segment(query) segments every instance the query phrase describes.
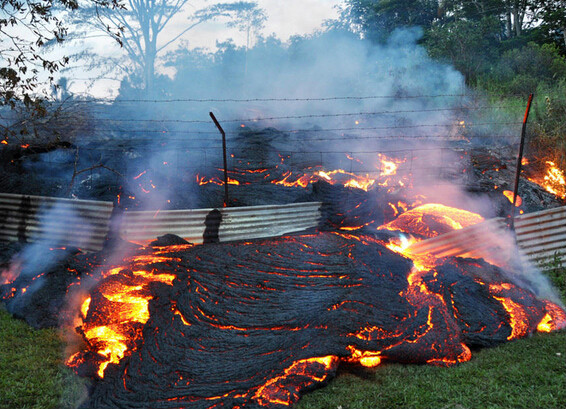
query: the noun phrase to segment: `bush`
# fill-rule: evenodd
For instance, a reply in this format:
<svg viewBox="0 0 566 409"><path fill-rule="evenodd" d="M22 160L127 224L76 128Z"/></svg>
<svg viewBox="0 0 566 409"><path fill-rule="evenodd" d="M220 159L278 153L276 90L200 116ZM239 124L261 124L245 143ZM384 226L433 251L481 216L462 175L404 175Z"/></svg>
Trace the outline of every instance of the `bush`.
<svg viewBox="0 0 566 409"><path fill-rule="evenodd" d="M500 92L525 95L533 92L541 85L546 86L555 84L556 82L566 78L566 58L560 55L558 48L553 44L546 44L540 45L532 42L520 48L516 48L505 52L493 67L490 73L486 75L486 82L490 84L490 88L498 88Z"/></svg>
<svg viewBox="0 0 566 409"><path fill-rule="evenodd" d="M532 117L529 138L531 142L529 143L532 156L538 159L545 160L550 160L554 162L562 169L566 169L566 79L539 85L535 92L535 101L533 105Z"/></svg>
<svg viewBox="0 0 566 409"><path fill-rule="evenodd" d="M459 20L444 25L434 26L426 32L425 43L429 55L433 58L451 63L458 70L465 76L467 83L472 84L487 71L498 54L498 44L497 37L500 30L498 19L491 17L487 17L479 21L465 20Z"/></svg>

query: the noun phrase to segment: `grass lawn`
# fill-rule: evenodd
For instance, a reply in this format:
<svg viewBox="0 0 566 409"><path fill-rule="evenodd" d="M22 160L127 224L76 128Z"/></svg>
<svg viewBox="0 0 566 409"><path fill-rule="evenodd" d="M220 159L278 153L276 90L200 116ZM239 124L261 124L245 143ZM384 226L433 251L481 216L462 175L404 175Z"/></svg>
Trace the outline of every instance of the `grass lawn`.
<svg viewBox="0 0 566 409"><path fill-rule="evenodd" d="M63 365L63 342L58 332L51 329L35 330L22 321L15 319L0 304L0 409L65 409L77 407L86 395L86 387L87 381L75 376L73 372Z"/></svg>
<svg viewBox="0 0 566 409"><path fill-rule="evenodd" d="M421 365L384 364L371 370L349 367L340 370L338 375L327 386L304 395L296 409L377 408L451 408L455 409L488 408L563 408L566 403L566 330L549 334L539 334L494 348L474 351L472 361L450 368L443 368ZM34 330L22 321L13 318L0 306L0 408L5 409L35 408L48 409L77 407L85 396L87 381L76 376L62 364L63 343L56 330Z"/></svg>
<svg viewBox="0 0 566 409"><path fill-rule="evenodd" d="M373 369L364 371L348 370L340 371L337 377L326 387L305 395L297 405L297 409L320 409L395 408L442 408L461 409L514 408L537 409L566 407L566 330L550 334L537 334L529 338L511 342L495 348L474 351L472 361L449 368L416 365L384 364Z"/></svg>

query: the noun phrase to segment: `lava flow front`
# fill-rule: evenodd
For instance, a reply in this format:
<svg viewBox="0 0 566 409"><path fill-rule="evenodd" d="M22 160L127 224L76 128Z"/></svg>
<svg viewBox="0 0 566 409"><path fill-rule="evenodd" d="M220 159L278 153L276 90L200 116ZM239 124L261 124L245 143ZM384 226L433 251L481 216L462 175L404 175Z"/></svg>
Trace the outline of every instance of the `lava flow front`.
<svg viewBox="0 0 566 409"><path fill-rule="evenodd" d="M130 407L147 408L286 407L297 401L303 392L324 383L334 375L340 361L353 362L374 367L384 361L452 365L471 359L470 348L492 346L539 331L549 331L566 326L566 314L560 306L536 296L507 279L505 271L480 259L412 259L403 244L391 245L392 229L404 231L398 237L414 237L408 226L417 226L421 236L428 237L450 229L457 229L482 220L478 215L451 208L427 205L417 209L396 226L390 225L373 233L347 233L336 231L233 243L221 243L197 246L145 248L138 256L125 260L125 266L109 270L83 303L79 329L86 346L67 362L81 373L99 378L90 401L92 408Z"/></svg>

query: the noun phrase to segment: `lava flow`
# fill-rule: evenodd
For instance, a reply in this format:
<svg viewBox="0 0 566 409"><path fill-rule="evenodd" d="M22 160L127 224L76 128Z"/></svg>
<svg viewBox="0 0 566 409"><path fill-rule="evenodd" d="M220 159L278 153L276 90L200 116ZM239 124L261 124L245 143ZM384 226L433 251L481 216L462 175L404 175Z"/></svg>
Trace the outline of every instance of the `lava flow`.
<svg viewBox="0 0 566 409"><path fill-rule="evenodd" d="M458 229L482 221L480 215L439 205L424 205L371 234L334 232L198 246L175 246L144 250L138 256L125 260L125 265L107 271L82 305L80 332L86 346L67 362L79 372L99 378L90 401L90 407L186 407L197 408L246 406L280 408L294 404L304 392L324 383L334 375L341 361L372 367L388 361L449 366L471 359L471 348L493 346L540 331L552 331L566 326L566 314L562 308L507 280L505 271L480 259L435 258L417 259L406 248L415 237L431 237L448 230ZM400 238L390 245L388 238L393 234Z"/></svg>
<svg viewBox="0 0 566 409"><path fill-rule="evenodd" d="M157 281L171 285L176 275L159 271L154 265L159 263L175 261L156 255L141 255L128 260L128 268L116 267L104 272L102 276L102 280L90 294L81 304L80 310L81 314L80 331L90 350L96 354L96 360L89 362L98 366L97 375L102 378L106 367L110 363L118 363L124 356L126 352L134 347L136 341L141 338L141 329L149 318L148 302L151 297L150 287ZM87 358L79 352L67 359L67 365L75 367L81 365Z"/></svg>
<svg viewBox="0 0 566 409"><path fill-rule="evenodd" d="M246 177L261 176L263 180L273 184L288 187L294 187L305 188L318 181L324 181L332 185L338 185L368 191L376 186L404 186L406 182L401 178L395 178L398 166L406 160L390 158L382 154L376 154L377 162L371 165L376 171L362 174L342 169L335 169L329 170L309 168L302 171L285 170L278 164L273 170L263 169L246 169L228 172L235 176ZM225 183L217 176L209 178L197 175L196 180L199 185L213 184L222 185ZM228 184L240 184L247 183L233 177L228 179ZM354 157L346 155L350 161L362 162ZM281 165L286 161L282 156Z"/></svg>

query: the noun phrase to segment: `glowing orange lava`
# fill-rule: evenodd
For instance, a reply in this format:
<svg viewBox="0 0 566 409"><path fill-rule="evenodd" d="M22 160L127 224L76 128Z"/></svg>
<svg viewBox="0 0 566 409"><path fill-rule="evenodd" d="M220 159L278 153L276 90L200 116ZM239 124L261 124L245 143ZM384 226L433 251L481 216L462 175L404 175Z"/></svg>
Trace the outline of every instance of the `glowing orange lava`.
<svg viewBox="0 0 566 409"><path fill-rule="evenodd" d="M375 166L376 172L360 174L352 171L347 171L343 169L323 170L315 170L311 168L301 172L293 172L288 170L282 173L278 178L274 179L267 169L245 170L230 171L231 174L243 175L248 174L259 173L263 174L264 179L269 180L273 184L289 187L297 187L306 188L311 184L322 180L334 185L341 185L347 187L368 191L373 187L377 185L390 187L393 186L405 186L405 182L399 179L395 180L392 179L397 173L398 166L406 161L403 159L399 159L389 158L382 154L378 154ZM223 180L216 176L209 178L196 174L196 182L200 185L213 184L220 185L224 184ZM234 178L228 178L228 184L241 185L242 182ZM355 158L350 155L346 155L348 159L361 163L361 161ZM284 163L285 158L281 157L281 163Z"/></svg>
<svg viewBox="0 0 566 409"><path fill-rule="evenodd" d="M545 308L547 312L543 318L537 326L537 332L550 332L566 328L566 312L559 306L547 300L542 300L545 304Z"/></svg>
<svg viewBox="0 0 566 409"><path fill-rule="evenodd" d="M409 234L419 235L429 238L449 231L461 229L478 223L484 220L479 214L460 209L439 204L428 203L414 208L402 214L396 219L380 227L379 229L396 230Z"/></svg>
<svg viewBox="0 0 566 409"><path fill-rule="evenodd" d="M566 199L566 180L564 170L559 169L554 162L548 161L546 163L548 166L547 173L544 177L543 187L548 191L563 199Z"/></svg>
<svg viewBox="0 0 566 409"><path fill-rule="evenodd" d="M98 291L108 305L104 320L93 322L85 319L89 312L91 304L91 297L84 299L80 307L83 335L87 343L93 346L101 358L98 368L97 375L103 378L106 367L111 363L118 363L135 344L136 339L141 336L136 329L136 324L145 324L149 318L149 311L148 307L151 296L149 285L153 282L158 281L171 285L175 278L174 274L164 274L154 269L149 271L143 270L138 267L171 260L170 258L150 255L140 255L130 259L129 269L123 266L116 267L103 272L103 278L119 275L125 270L129 276L126 280L109 280L101 282L98 287ZM76 354L67 359L67 365L76 366L80 364L80 359Z"/></svg>
<svg viewBox="0 0 566 409"><path fill-rule="evenodd" d="M22 267L22 262L16 259L12 261L7 269L0 271L0 285L7 285L13 283L18 277L21 271Z"/></svg>
<svg viewBox="0 0 566 409"><path fill-rule="evenodd" d="M346 360L344 361L358 363L365 367L372 368L378 366L381 362L381 357L380 352L362 351L350 345L351 346L346 347L351 354L351 357L343 359Z"/></svg>
<svg viewBox="0 0 566 409"><path fill-rule="evenodd" d="M508 190L504 190L503 193L504 196L512 203L513 203L513 192ZM519 208L522 204L522 199L518 194L515 201L515 206Z"/></svg>
<svg viewBox="0 0 566 409"><path fill-rule="evenodd" d="M318 382L323 382L329 375L329 371L337 366L339 359L335 356L324 356L304 359L296 361L284 370L284 374L272 378L257 390L253 397L261 406L269 406L273 404L288 406L296 400L295 391L290 391L285 388L281 387L287 378L304 376L310 380Z"/></svg>
<svg viewBox="0 0 566 409"><path fill-rule="evenodd" d="M377 155L378 162L375 166L377 172L370 174L371 173L360 174L347 171L343 169L313 171L311 174L301 174L295 175L289 171L284 173L282 179L272 181L271 183L287 186L304 187L319 180L325 181L333 185L340 185L347 187L368 191L376 185L385 186L391 186L391 181L390 177L396 175L398 166L406 160L392 159L380 154ZM350 155L347 156L349 160L361 162Z"/></svg>
<svg viewBox="0 0 566 409"><path fill-rule="evenodd" d="M198 174L196 176L196 181L200 186L210 184L215 184L220 186L224 186L224 181L220 179L217 177L207 178ZM229 185L240 185L240 182L237 180L229 177L227 178L228 184Z"/></svg>

